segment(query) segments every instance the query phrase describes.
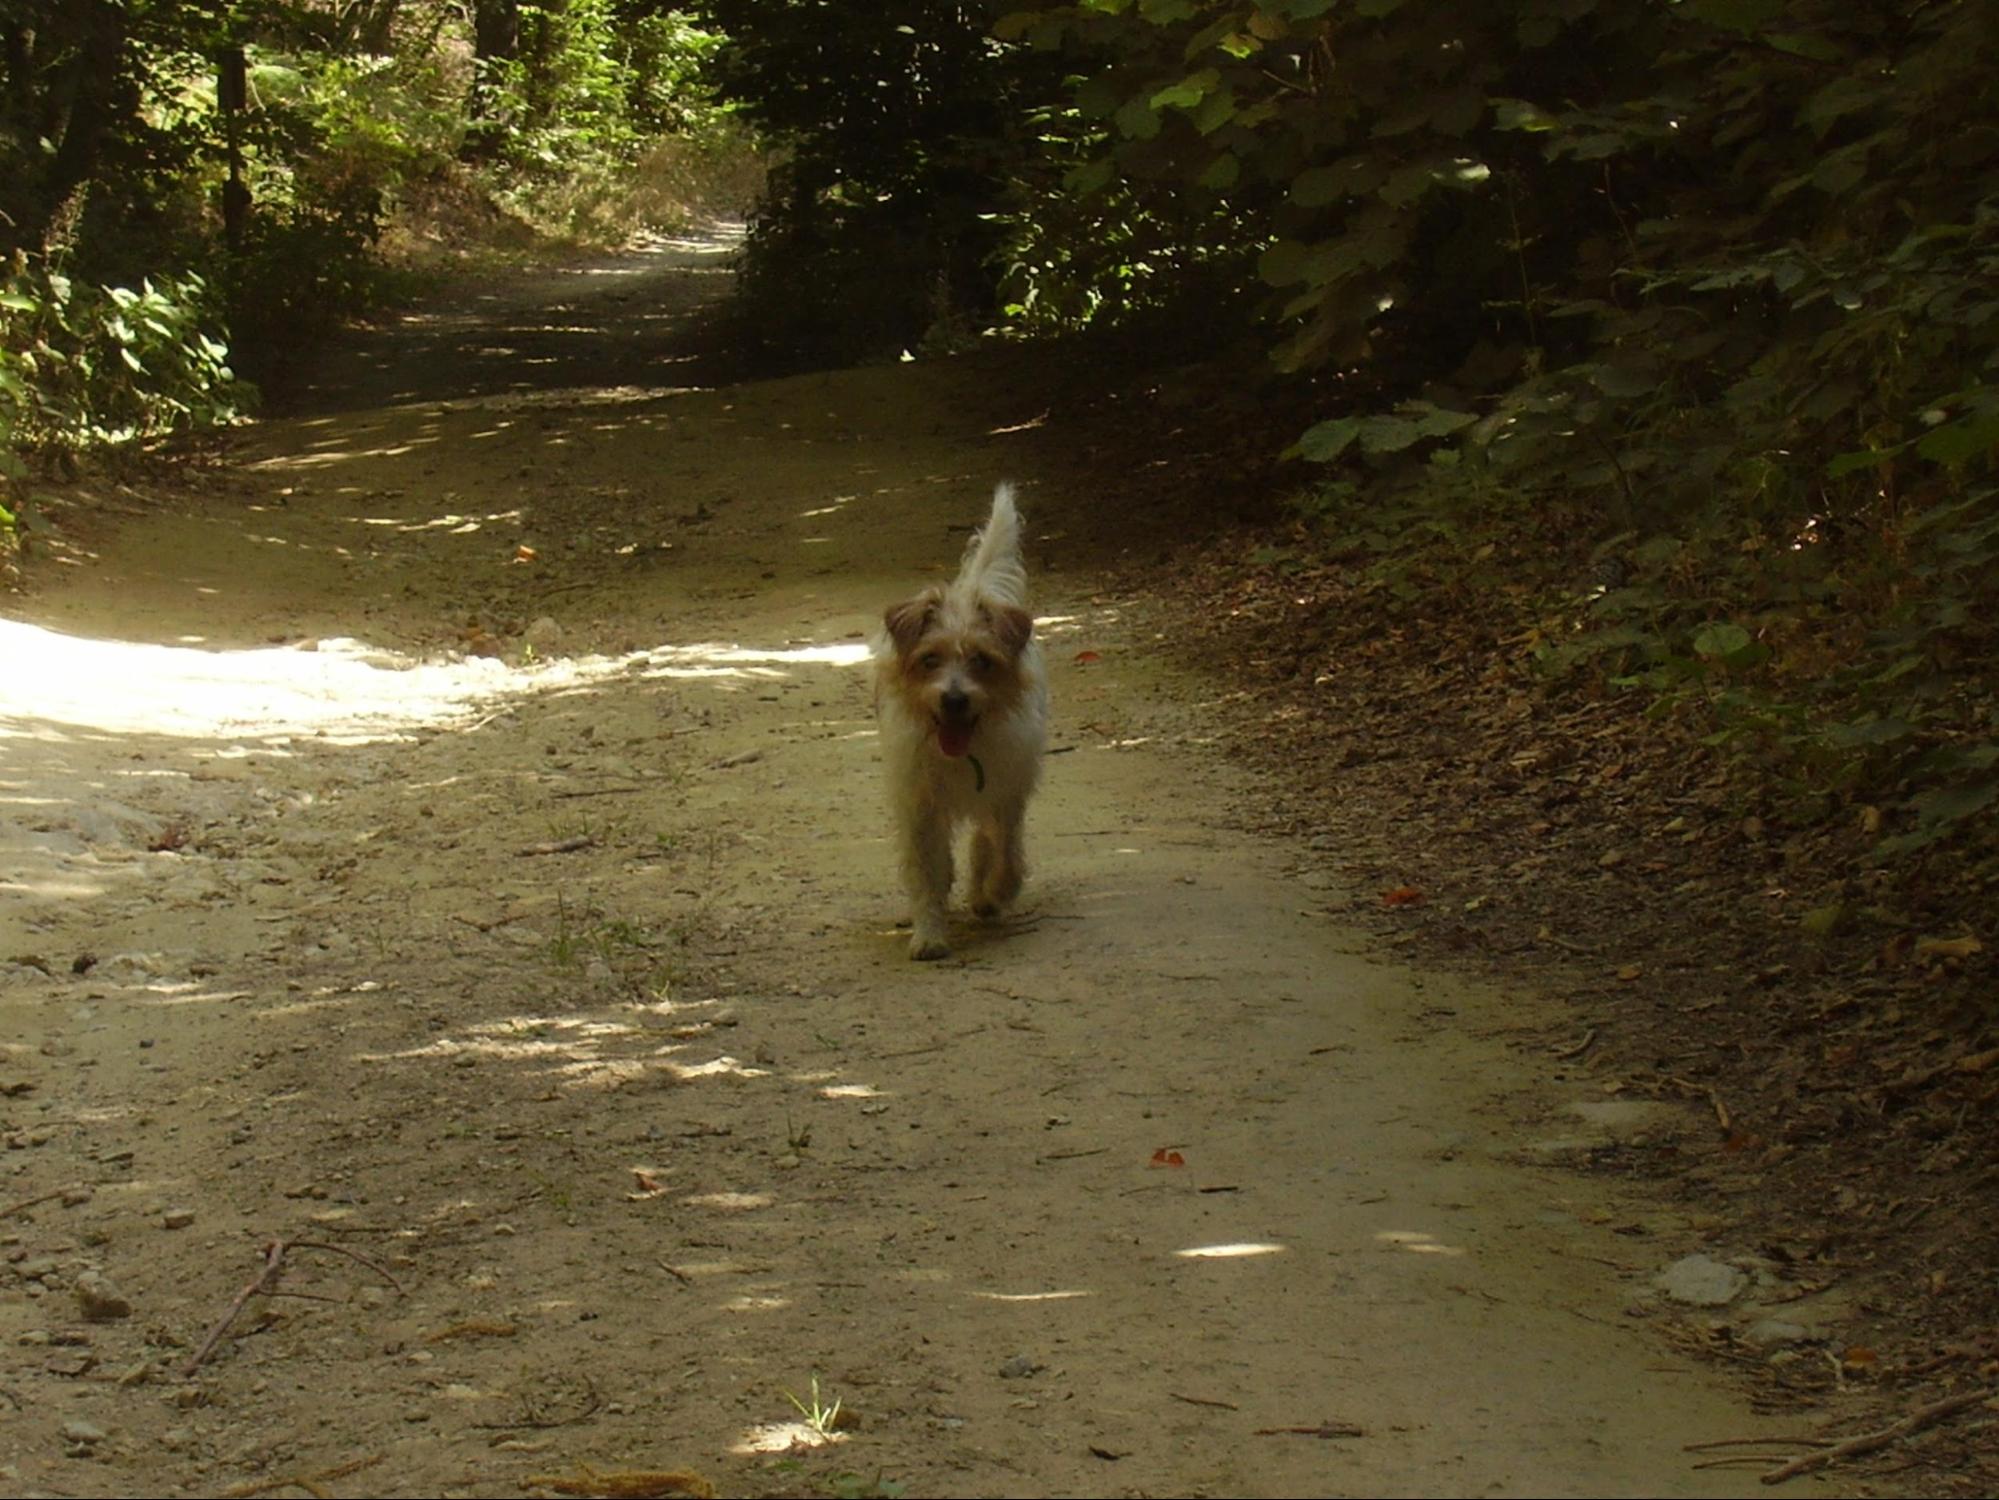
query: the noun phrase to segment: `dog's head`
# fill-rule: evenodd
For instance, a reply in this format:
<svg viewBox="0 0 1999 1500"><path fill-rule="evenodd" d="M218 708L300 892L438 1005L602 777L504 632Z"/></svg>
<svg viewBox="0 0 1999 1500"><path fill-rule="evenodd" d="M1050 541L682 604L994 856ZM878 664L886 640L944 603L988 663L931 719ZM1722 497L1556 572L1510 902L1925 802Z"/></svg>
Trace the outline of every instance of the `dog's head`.
<svg viewBox="0 0 1999 1500"><path fill-rule="evenodd" d="M1033 616L1016 606L978 597L959 599L936 587L887 609L883 623L893 654L893 685L913 719L929 725L941 752L950 756L968 755L974 733L982 721L1012 711L1026 690L1020 663L1032 637Z"/></svg>

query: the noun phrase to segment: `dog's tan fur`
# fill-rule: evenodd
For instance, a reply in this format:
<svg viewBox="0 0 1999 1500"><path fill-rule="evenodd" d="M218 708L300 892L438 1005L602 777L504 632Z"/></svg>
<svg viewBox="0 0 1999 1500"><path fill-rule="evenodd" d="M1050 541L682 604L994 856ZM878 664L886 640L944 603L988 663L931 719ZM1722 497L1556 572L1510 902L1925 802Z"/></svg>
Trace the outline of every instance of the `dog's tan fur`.
<svg viewBox="0 0 1999 1500"><path fill-rule="evenodd" d="M959 823L972 826L970 904L980 917L995 917L1017 897L1026 873L1022 833L1026 805L1037 783L1047 735L1047 678L1026 601L1026 580L1020 554L1020 525L1010 486L999 487L988 523L973 540L956 580L888 608L875 647L877 708L904 883L912 909L911 958L938 959L949 952L945 910L953 880L952 836Z"/></svg>

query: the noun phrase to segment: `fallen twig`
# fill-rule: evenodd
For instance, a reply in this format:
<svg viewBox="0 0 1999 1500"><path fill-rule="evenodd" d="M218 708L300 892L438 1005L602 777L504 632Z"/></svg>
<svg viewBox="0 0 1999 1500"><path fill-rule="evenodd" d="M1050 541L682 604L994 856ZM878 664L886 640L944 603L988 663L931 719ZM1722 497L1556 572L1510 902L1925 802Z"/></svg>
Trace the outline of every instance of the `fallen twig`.
<svg viewBox="0 0 1999 1500"><path fill-rule="evenodd" d="M32 1196L0 1208L0 1218L5 1218L60 1197L71 1189L64 1187Z"/></svg>
<svg viewBox="0 0 1999 1500"><path fill-rule="evenodd" d="M391 1285L400 1296L405 1290L396 1277L372 1258L360 1252L328 1242L275 1238L264 1245L264 1264L258 1275L241 1290L195 1354L181 1367L183 1377L191 1376L210 1356L226 1331L254 1295L274 1293L286 1253L293 1248L323 1250L345 1256L371 1269Z"/></svg>
<svg viewBox="0 0 1999 1500"><path fill-rule="evenodd" d="M1592 1045L1597 1035L1597 1027L1588 1027L1578 1042L1556 1047L1550 1049L1551 1055L1558 1059L1567 1060L1581 1055Z"/></svg>
<svg viewBox="0 0 1999 1500"><path fill-rule="evenodd" d="M585 1374L580 1376L585 1398L574 1413L556 1416L544 1416L542 1406L526 1397L521 1398L522 1414L521 1420L502 1422L479 1422L472 1424L476 1428L488 1430L549 1429L579 1424L591 1418L602 1407L602 1398L593 1380Z"/></svg>
<svg viewBox="0 0 1999 1500"><path fill-rule="evenodd" d="M617 1497L621 1500L652 1500L656 1497L685 1497L689 1500L712 1500L717 1492L706 1478L692 1471L601 1471L580 1461L575 1476L548 1475L528 1476L528 1483L546 1488L563 1495Z"/></svg>
<svg viewBox="0 0 1999 1500"><path fill-rule="evenodd" d="M228 1328L252 1296L267 1290L274 1284L280 1272L287 1242L281 1238L268 1241L264 1248L264 1265L259 1274L241 1290L194 1355L182 1366L181 1375L190 1377L210 1355Z"/></svg>
<svg viewBox="0 0 1999 1500"><path fill-rule="evenodd" d="M380 1453L349 1461L309 1475L297 1475L251 1481L228 1487L220 1492L222 1496L235 1500L293 1486L303 1489L315 1496L325 1497L328 1492L321 1486L327 1482L347 1477L380 1463L386 1455Z"/></svg>
<svg viewBox="0 0 1999 1500"><path fill-rule="evenodd" d="M1850 1457L1876 1451L1962 1410L1999 1399L1999 1387L1989 1387L1976 1391L1959 1393L1918 1408L1887 1427L1871 1433L1861 1434L1835 1442L1817 1452L1800 1456L1761 1476L1762 1484L1775 1484Z"/></svg>
<svg viewBox="0 0 1999 1500"><path fill-rule="evenodd" d="M1327 1420L1315 1426L1283 1426L1254 1430L1253 1435L1301 1435L1325 1439L1366 1436L1364 1429L1355 1424Z"/></svg>
<svg viewBox="0 0 1999 1500"><path fill-rule="evenodd" d="M563 839L542 842L523 847L514 851L517 857L523 857L574 852L592 847L597 843L593 836L579 835Z"/></svg>
<svg viewBox="0 0 1999 1500"><path fill-rule="evenodd" d="M1172 1399L1199 1406L1210 1407L1234 1411L1241 1410L1237 1404L1224 1400L1191 1396L1176 1392L1167 1392Z"/></svg>

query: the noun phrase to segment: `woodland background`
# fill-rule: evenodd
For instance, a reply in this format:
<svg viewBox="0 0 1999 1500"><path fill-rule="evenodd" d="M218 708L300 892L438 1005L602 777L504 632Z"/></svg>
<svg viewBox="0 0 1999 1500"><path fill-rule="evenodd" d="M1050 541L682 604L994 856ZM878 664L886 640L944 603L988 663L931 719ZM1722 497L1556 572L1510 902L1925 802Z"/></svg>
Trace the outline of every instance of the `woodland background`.
<svg viewBox="0 0 1999 1500"><path fill-rule="evenodd" d="M910 0L468 0L11 0L0 28L0 535L32 549L38 488L121 453L166 451L250 414L316 339L441 277L746 208L750 226L725 338L757 371L1025 351L1063 371L1064 405L1118 425L1197 488L1188 533L1228 520L1226 569L1188 575L1213 598L1223 659L1254 658L1273 765L1355 723L1512 789L1568 778L1536 837L1563 838L1579 794L1599 818L1647 822L1705 860L1647 912L1599 912L1599 924L1679 923L1684 946L1742 925L1739 1034L1788 1038L1783 1068L1752 1067L1793 1119L1773 1151L1914 1132L1904 1164L1947 1136L1957 1202L1988 1205L1999 1018L1989 935L1999 877L1999 474L1999 12L1977 0L1528 0L1474 7L1420 0L1107 0L947 4ZM1509 753L1479 709L1525 699L1543 722L1616 726L1610 752ZM1329 707L1323 690L1350 664L1392 674L1367 713ZM1296 778L1301 801L1364 783L1378 748ZM1773 880L1790 892L1782 921L1743 910ZM1106 484L1107 512L1144 497Z"/></svg>

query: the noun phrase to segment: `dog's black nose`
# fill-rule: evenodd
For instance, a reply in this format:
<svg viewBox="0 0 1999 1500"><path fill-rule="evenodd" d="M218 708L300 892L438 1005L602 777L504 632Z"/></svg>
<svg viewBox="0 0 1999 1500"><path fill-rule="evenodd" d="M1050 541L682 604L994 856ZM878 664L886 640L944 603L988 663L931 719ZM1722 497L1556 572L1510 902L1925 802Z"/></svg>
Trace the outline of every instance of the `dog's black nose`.
<svg viewBox="0 0 1999 1500"><path fill-rule="evenodd" d="M940 705L944 715L951 717L964 717L970 705L970 695L961 689L952 688L947 690L941 695Z"/></svg>

